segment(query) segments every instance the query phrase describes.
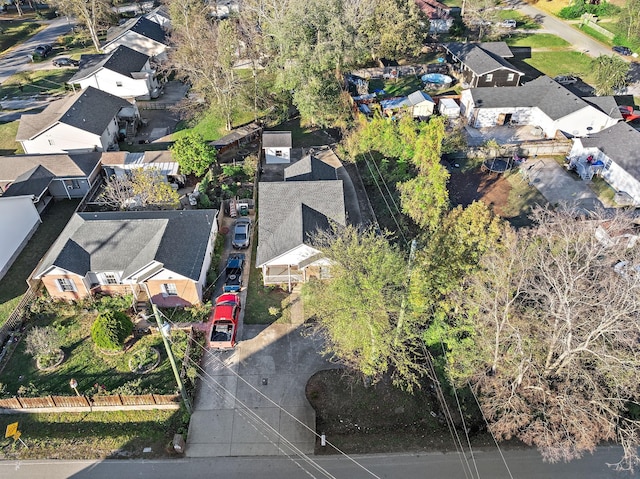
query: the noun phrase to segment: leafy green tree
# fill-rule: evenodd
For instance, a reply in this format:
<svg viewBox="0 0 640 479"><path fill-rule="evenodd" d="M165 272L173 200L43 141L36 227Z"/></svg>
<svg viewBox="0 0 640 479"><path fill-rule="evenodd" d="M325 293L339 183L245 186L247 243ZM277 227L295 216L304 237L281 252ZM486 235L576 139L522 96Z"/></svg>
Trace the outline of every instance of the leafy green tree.
<svg viewBox="0 0 640 479"><path fill-rule="evenodd" d="M601 55L591 61L595 77L594 83L596 87L596 95L612 95L618 90L626 86L628 81L629 64L621 58L613 55L609 56L605 55Z"/></svg>
<svg viewBox="0 0 640 479"><path fill-rule="evenodd" d="M433 230L437 228L441 216L449 207L448 191L446 186L449 176L448 172L441 162L442 145L445 135L444 120L439 117L431 119L420 132L415 143L415 151L411 160L417 170L415 177L397 185L401 195L401 203L403 212L413 219L421 228Z"/></svg>
<svg viewBox="0 0 640 479"><path fill-rule="evenodd" d="M628 413L629 405L635 403L640 393L637 377L640 372L640 283L636 266L640 263L640 251L630 243L626 234L634 223L628 215L587 219L573 211L536 209L533 214L537 227L516 232L506 229L500 240L481 258L480 267L470 274L462 287L453 292L450 298L452 305L449 324L440 330L440 339L446 347L448 374L458 388L470 384L477 394L492 433L499 439L517 438L538 448L546 460L553 462L578 458L604 441L618 440L625 453L618 467L632 469L639 464L640 421Z"/></svg>
<svg viewBox="0 0 640 479"><path fill-rule="evenodd" d="M125 340L133 331L133 324L129 317L124 312L118 311L108 311L100 313L94 322L91 327L91 336L95 344L100 348L108 350L122 350Z"/></svg>
<svg viewBox="0 0 640 479"><path fill-rule="evenodd" d="M408 386L415 384L418 377L423 373L421 363L416 358L419 353L419 342L410 324L401 323L403 293L406 287L407 263L398 249L390 244L387 236L379 234L372 230L361 231L352 227L317 234L314 243L331 262L331 278L325 281L314 281L305 286L306 301L305 306L311 310L327 340L326 352L351 369L360 373L374 382L390 370L398 383Z"/></svg>
<svg viewBox="0 0 640 479"><path fill-rule="evenodd" d="M201 136L193 132L192 131L177 139L170 149L180 167L183 174L188 174L193 173L197 176L203 176L209 168L216 163L217 156L217 152L215 148L204 141Z"/></svg>

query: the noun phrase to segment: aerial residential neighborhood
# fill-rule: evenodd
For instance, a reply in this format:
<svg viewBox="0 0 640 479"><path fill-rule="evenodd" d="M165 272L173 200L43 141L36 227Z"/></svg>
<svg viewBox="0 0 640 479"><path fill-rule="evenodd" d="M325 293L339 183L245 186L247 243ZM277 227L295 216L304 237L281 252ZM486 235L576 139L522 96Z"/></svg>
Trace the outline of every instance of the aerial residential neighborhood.
<svg viewBox="0 0 640 479"><path fill-rule="evenodd" d="M216 475L223 477L403 477L432 471L433 477L636 477L640 458L640 83L638 4L632 0L522 2L466 0L283 2L183 0L116 2L110 0L31 2L8 0L0 5L0 414L0 477L190 477Z"/></svg>

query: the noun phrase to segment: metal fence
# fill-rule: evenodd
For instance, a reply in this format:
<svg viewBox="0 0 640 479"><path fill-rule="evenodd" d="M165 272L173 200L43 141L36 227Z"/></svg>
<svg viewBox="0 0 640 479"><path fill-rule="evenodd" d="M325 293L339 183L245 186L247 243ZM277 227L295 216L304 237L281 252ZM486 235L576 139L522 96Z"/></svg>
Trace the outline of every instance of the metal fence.
<svg viewBox="0 0 640 479"><path fill-rule="evenodd" d="M4 344L4 343L11 332L17 330L22 324L25 318L29 305L37 296L42 286L39 281L36 286L29 288L13 311L9 316L4 324L0 328L0 345Z"/></svg>

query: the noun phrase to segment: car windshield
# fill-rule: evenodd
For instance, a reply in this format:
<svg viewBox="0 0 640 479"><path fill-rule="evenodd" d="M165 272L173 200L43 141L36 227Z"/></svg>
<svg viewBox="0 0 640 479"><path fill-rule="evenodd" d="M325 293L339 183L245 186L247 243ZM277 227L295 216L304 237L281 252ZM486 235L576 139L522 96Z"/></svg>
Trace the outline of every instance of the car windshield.
<svg viewBox="0 0 640 479"><path fill-rule="evenodd" d="M245 232L236 232L235 237L236 240L242 240L246 239L247 236Z"/></svg>

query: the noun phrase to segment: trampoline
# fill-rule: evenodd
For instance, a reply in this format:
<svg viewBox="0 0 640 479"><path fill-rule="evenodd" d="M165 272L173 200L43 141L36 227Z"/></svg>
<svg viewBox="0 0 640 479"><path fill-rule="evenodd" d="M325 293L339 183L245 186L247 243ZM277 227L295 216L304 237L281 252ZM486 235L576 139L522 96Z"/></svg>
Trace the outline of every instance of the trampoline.
<svg viewBox="0 0 640 479"><path fill-rule="evenodd" d="M498 157L496 158L488 159L483 162L483 168L491 172L496 173L504 173L512 168L513 158L509 157L505 158Z"/></svg>

